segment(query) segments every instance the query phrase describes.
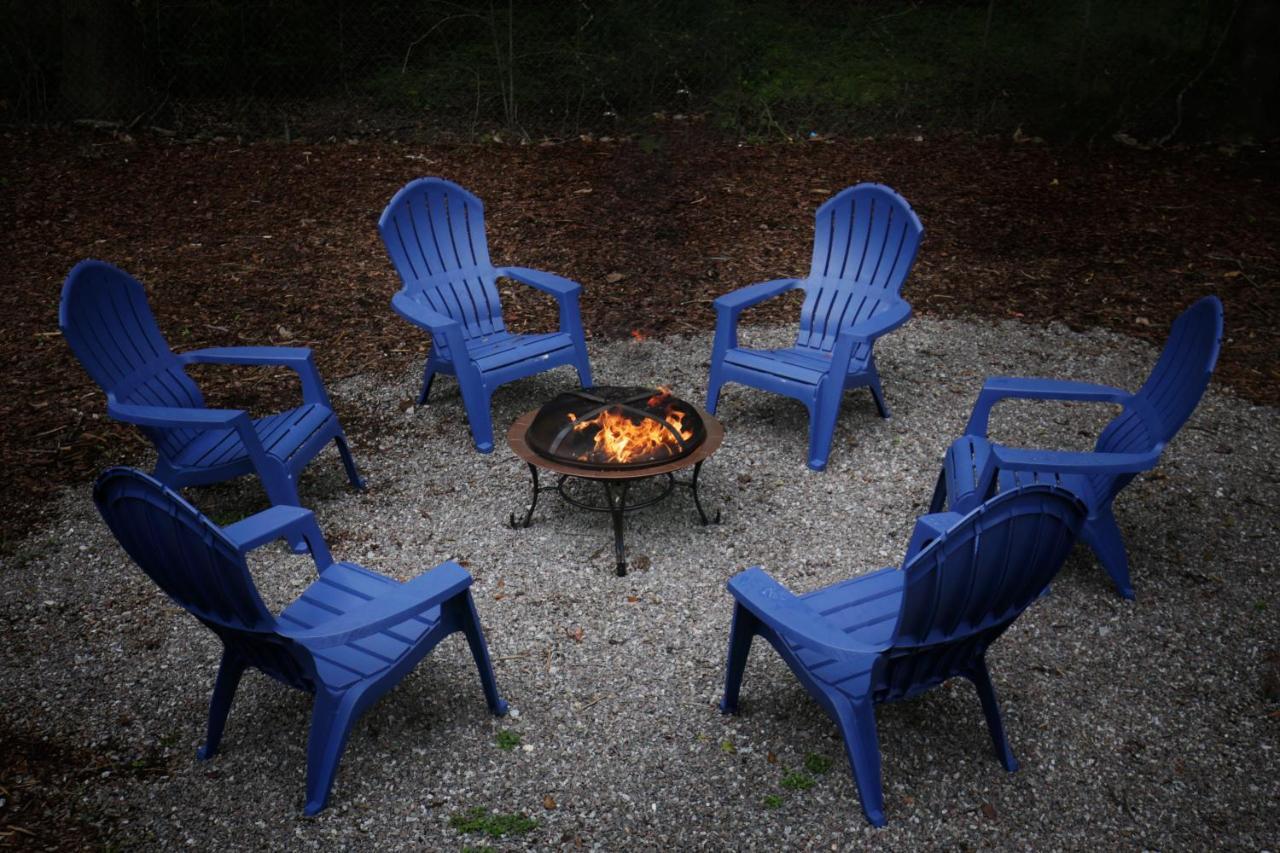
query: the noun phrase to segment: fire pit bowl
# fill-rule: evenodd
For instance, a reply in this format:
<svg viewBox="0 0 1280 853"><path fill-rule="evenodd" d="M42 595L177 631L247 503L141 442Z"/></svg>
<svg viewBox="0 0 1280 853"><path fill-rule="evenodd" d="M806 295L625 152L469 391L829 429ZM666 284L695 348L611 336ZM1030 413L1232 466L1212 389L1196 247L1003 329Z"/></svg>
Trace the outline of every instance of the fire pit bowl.
<svg viewBox="0 0 1280 853"><path fill-rule="evenodd" d="M532 479L530 504L520 519L512 512L509 522L513 528L529 528L541 492L555 491L569 504L590 511L611 514L618 575L625 575L627 563L623 534L623 515L664 500L678 485L689 489L702 525L720 522L720 511L709 517L699 499L698 480L702 464L719 448L725 433L719 421L696 405L673 396L667 388L602 386L563 393L539 408L519 416L507 432L509 446L527 465ZM557 475L554 485L540 485L539 470ZM602 501L591 500L586 493L599 488ZM691 468L691 477L679 480L674 474Z"/></svg>
<svg viewBox="0 0 1280 853"><path fill-rule="evenodd" d="M639 469L675 460L688 455L704 442L707 434L703 419L695 407L673 396L668 388L601 386L562 393L540 408L529 427L525 439L530 448L546 458L566 465L591 469Z"/></svg>

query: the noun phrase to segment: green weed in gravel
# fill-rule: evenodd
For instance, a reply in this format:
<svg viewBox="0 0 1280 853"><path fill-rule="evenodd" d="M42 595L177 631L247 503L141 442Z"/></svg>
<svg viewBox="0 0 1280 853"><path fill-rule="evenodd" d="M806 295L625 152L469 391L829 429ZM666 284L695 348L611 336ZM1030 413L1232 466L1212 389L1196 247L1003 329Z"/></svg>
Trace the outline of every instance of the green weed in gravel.
<svg viewBox="0 0 1280 853"><path fill-rule="evenodd" d="M538 822L521 813L500 814L491 812L486 807L475 807L462 813L451 816L449 822L454 829L464 833L483 833L494 838L527 833L538 826Z"/></svg>
<svg viewBox="0 0 1280 853"><path fill-rule="evenodd" d="M764 797L762 802L764 807L768 809L777 809L781 807L783 801L779 795L772 794Z"/></svg>
<svg viewBox="0 0 1280 853"><path fill-rule="evenodd" d="M784 788L791 790L800 791L807 790L814 786L815 782L808 774L798 771L793 771L784 776L780 784Z"/></svg>
<svg viewBox="0 0 1280 853"><path fill-rule="evenodd" d="M496 737L496 743L499 748L508 751L514 750L521 742L521 735L515 731L504 729L499 731Z"/></svg>
<svg viewBox="0 0 1280 853"><path fill-rule="evenodd" d="M808 753L804 760L804 767L811 773L818 775L824 774L829 771L832 765L832 760L828 757L820 754Z"/></svg>

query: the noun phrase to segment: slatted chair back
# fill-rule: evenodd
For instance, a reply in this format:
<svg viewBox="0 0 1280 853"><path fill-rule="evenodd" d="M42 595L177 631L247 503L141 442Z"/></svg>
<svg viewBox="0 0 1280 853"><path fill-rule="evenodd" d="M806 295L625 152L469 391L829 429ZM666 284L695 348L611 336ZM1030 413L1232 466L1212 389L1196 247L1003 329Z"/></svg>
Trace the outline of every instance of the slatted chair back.
<svg viewBox="0 0 1280 853"><path fill-rule="evenodd" d="M140 471L124 467L108 469L95 483L94 500L109 529L133 561L173 600L220 636L227 647L240 653L245 660L287 684L307 690L314 689L314 670L309 658L291 642L276 634L276 622L257 592L244 557L219 528L176 493Z"/></svg>
<svg viewBox="0 0 1280 853"><path fill-rule="evenodd" d="M80 362L93 379L119 402L142 405L190 408L204 407L203 397L166 342L149 307L143 285L127 273L102 261L86 260L77 264L67 276L62 291L59 315L60 329ZM148 428L143 429L163 454L174 455L197 434L186 429Z"/></svg>
<svg viewBox="0 0 1280 853"><path fill-rule="evenodd" d="M898 297L912 266L924 229L908 202L890 188L881 184L864 183L845 189L824 203L817 211L811 271L803 284L806 293L796 345L831 351L840 330L873 316L885 300Z"/></svg>
<svg viewBox="0 0 1280 853"><path fill-rule="evenodd" d="M877 702L911 696L965 671L1048 585L1069 554L1086 514L1083 504L1069 492L1056 486L1033 484L1005 491L974 511L918 553L904 567L904 591L896 631L875 688Z"/></svg>
<svg viewBox="0 0 1280 853"><path fill-rule="evenodd" d="M380 233L408 294L428 307L459 322L467 339L503 332L505 328L494 269L489 256L485 231L483 205L479 198L456 184L440 178L421 178L408 183L390 200L379 221Z"/></svg>
<svg viewBox="0 0 1280 853"><path fill-rule="evenodd" d="M1133 453L1150 451L1156 444L1170 441L1194 411L1207 388L1218 357L1223 331L1223 307L1218 297L1211 295L1199 300L1182 312L1175 321L1160 357L1146 381L1123 411L1100 434L1095 449L1100 452ZM1092 491L1101 498L1112 498L1134 478L1133 474L1096 475L1091 478ZM1143 419L1144 408L1152 418Z"/></svg>

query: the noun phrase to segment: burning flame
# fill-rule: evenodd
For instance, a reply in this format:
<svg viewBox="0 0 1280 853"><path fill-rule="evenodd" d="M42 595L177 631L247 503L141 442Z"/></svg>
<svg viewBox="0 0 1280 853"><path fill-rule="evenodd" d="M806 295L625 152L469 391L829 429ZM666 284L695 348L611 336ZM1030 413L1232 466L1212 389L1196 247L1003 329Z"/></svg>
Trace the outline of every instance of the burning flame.
<svg viewBox="0 0 1280 853"><path fill-rule="evenodd" d="M579 421L571 412L568 416L576 432L597 427L592 450L580 458L583 462L594 456L596 460L624 464L645 459L654 459L672 455L681 449L681 444L672 430L686 441L691 440L695 432L682 424L686 413L677 409L669 388L662 387L646 402L650 409L661 409L663 419L672 429L669 429L654 417L644 418L638 424L616 407L607 408L594 418Z"/></svg>

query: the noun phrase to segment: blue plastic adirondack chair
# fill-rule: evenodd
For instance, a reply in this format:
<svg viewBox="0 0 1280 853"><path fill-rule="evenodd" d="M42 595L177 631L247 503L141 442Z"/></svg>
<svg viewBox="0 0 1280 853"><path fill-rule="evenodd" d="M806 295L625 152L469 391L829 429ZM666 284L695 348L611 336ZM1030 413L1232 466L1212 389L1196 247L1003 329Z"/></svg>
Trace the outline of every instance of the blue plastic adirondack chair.
<svg viewBox="0 0 1280 853"><path fill-rule="evenodd" d="M350 481L357 489L364 486L309 349L288 347L219 347L174 354L164 339L149 307L142 284L122 270L101 261L84 260L73 268L63 286L59 316L60 329L82 365L107 394L107 414L114 419L138 425L155 445L158 455L154 476L172 488L209 484L256 471L272 504L300 505L296 484L303 468L331 441L335 441ZM296 371L301 381L302 406L254 420L243 410L207 409L200 391L184 370L186 365L198 364L283 365Z"/></svg>
<svg viewBox="0 0 1280 853"><path fill-rule="evenodd" d="M1164 448L1193 412L1206 389L1218 356L1223 330L1222 305L1216 296L1206 296L1187 309L1175 321L1163 352L1143 386L1135 393L1100 385L1047 379L994 377L987 380L974 407L964 435L948 448L930 509L936 512L945 506L963 513L994 493L1027 482L1051 482L1065 486L1082 498L1090 511L1081 535L1094 551L1122 596L1134 598L1124 542L1112 511L1112 501L1137 473L1155 467ZM989 413L999 401L1009 398L1042 399L1100 402L1122 405L1122 411L1100 434L1093 451L1082 453L1011 448L987 440Z"/></svg>
<svg viewBox="0 0 1280 853"><path fill-rule="evenodd" d="M879 184L864 183L844 190L825 202L817 211L811 271L806 279L781 279L751 285L715 299L717 318L706 405L714 415L723 383L736 382L797 399L809 409L809 468L821 471L826 465L844 390L868 385L881 417L889 417L873 354L874 340L906 323L912 308L899 294L912 266L924 230L908 202L891 189ZM737 323L741 311L796 288L805 291L798 336L792 348L766 350L738 346Z"/></svg>
<svg viewBox="0 0 1280 853"><path fill-rule="evenodd" d="M429 332L432 340L417 403L426 403L436 373L456 375L476 449L487 454L494 448L489 399L498 386L566 364L574 365L583 388L593 385L579 309L580 284L546 272L518 267L494 267L488 252L481 199L452 182L438 178L421 178L408 183L391 200L379 219L379 231L404 286L392 299L393 309L410 322ZM496 281L503 276L552 295L559 304L560 331L546 334L513 334L506 329Z"/></svg>
<svg viewBox="0 0 1280 853"><path fill-rule="evenodd" d="M333 562L310 510L279 505L221 529L174 492L140 471L113 467L98 479L93 497L105 521L126 552L166 594L220 637L224 650L211 701L206 742L197 754L202 761L216 754L235 692L245 668L254 667L288 686L315 694L307 756L306 815L323 810L353 722L370 706L401 681L440 640L457 631L464 632L477 665L489 709L496 715L506 714L507 704L499 695L484 637L469 590L471 576L457 564L448 561L404 584L351 563ZM246 552L275 539L302 537L308 542L320 575L297 599L274 618L259 597L246 562Z"/></svg>
<svg viewBox="0 0 1280 853"><path fill-rule="evenodd" d="M975 684L998 758L1011 773L1018 767L1008 742L985 658L987 649L1050 582L1069 554L1084 517L1084 507L1070 492L1053 486L1037 484L1012 489L963 516L948 512L920 518L901 569L889 568L847 580L802 596L792 594L757 566L734 577L727 584L735 600L722 711L737 712L742 676L753 636L762 636L775 648L809 693L839 726L866 818L877 827L885 824L875 705L912 697L958 675Z"/></svg>

